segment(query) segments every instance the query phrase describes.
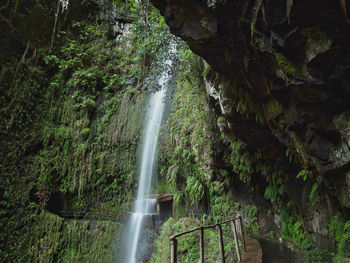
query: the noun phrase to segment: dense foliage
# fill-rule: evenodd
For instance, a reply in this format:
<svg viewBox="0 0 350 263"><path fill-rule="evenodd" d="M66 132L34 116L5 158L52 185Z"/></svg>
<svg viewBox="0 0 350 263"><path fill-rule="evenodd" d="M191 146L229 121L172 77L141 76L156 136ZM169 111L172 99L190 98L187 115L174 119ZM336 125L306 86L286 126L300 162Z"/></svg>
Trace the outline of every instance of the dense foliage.
<svg viewBox="0 0 350 263"><path fill-rule="evenodd" d="M127 189L132 189L136 147L138 142L142 122L126 132L115 132L114 125L125 126L128 130L127 118L142 119L145 96L134 96L137 88L122 89L125 81L133 75L137 64L133 59L132 50L125 48L126 43L115 43L106 41L103 27L78 22L73 25L74 34L68 34L64 42L54 50L42 49L36 50L19 64L9 63L3 67L1 80L2 94L2 101L1 146L2 171L1 186L3 198L2 206L6 207L1 218L2 229L10 229L6 232L2 232L2 247L2 252L6 259L28 257L26 250L32 251L33 262L44 255L41 253L49 253L51 258L58 252L52 249L51 243L46 244L50 252L41 252L37 254L31 246L38 247L34 244L44 237L49 242L55 242L56 249L65 245L61 241L68 233L62 231L62 237L57 236L57 241L51 240L50 234L44 229L35 227L36 225L50 228L51 221L60 219L41 213L34 217L37 208L36 202L44 209L53 193L58 193L65 198L71 196L65 212L80 213L89 207L90 217L100 217L101 201L114 210L110 215L116 218L122 213L121 205L132 196ZM51 230L53 235L60 235L61 226ZM129 115L124 113L126 104L133 113ZM60 257L67 257L62 250ZM84 253L79 250L75 253Z"/></svg>
<svg viewBox="0 0 350 263"><path fill-rule="evenodd" d="M111 27L105 22L99 24L86 18L81 21L73 21L69 27L60 31L53 47L45 46L36 49L28 47L19 62L15 57L3 65L0 76L1 123L0 136L1 177L0 181L1 209L0 225L2 230L1 234L0 257L8 262L23 261L41 262L44 258L50 262L60 260L67 262L79 261L96 262L96 258L109 263L116 248L114 240L121 229L119 223L105 220L118 220L126 212L136 184L137 156L147 98L147 92L141 92L145 77L155 59L155 50L161 50L168 32L155 10L149 6L140 5L135 12L142 10L148 17L134 15L134 24L129 35L111 39ZM46 209L61 216L78 217L84 216L84 220L71 222L41 210Z"/></svg>
<svg viewBox="0 0 350 263"><path fill-rule="evenodd" d="M332 238L335 242L338 251L338 255L336 256L343 257L350 257L350 220L349 220L345 222L343 218L339 215L337 215L333 217L331 222L329 226L330 238Z"/></svg>

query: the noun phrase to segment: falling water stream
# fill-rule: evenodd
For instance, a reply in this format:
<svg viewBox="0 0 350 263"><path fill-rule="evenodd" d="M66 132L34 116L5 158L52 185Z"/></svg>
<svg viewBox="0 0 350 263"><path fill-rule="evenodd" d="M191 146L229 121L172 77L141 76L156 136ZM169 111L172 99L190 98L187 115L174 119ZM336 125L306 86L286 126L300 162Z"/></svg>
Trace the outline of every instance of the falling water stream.
<svg viewBox="0 0 350 263"><path fill-rule="evenodd" d="M152 94L148 105L143 142L140 171L137 195L134 207L134 211L131 215L128 228L127 237L127 241L125 245L126 251L126 258L125 262L130 263L136 263L138 258L139 243L143 224L146 217L155 213L156 200L148 198L150 192L152 177L156 161L156 148L158 140L161 123L165 105L164 100L166 92L166 85L171 76L168 72L168 68L172 66L171 54L176 53L176 46L171 44L168 56L163 62L166 66L158 82L161 87L160 90Z"/></svg>

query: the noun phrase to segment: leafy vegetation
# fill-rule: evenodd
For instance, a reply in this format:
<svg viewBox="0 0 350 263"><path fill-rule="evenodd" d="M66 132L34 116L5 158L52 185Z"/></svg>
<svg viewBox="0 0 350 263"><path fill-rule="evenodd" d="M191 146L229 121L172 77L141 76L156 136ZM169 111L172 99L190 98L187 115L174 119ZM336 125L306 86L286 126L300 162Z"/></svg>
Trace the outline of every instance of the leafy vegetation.
<svg viewBox="0 0 350 263"><path fill-rule="evenodd" d="M244 207L244 211L245 215L249 220L247 224L245 224L245 230L254 234L254 235L258 235L260 231L260 228L258 220L258 211L256 206L250 205L248 205Z"/></svg>
<svg viewBox="0 0 350 263"><path fill-rule="evenodd" d="M303 180L304 181L308 180L307 179L310 175L310 171L306 170L303 170L299 172L297 176L297 178L302 178Z"/></svg>
<svg viewBox="0 0 350 263"><path fill-rule="evenodd" d="M178 85L174 99L172 113L168 122L169 136L165 138L170 141L170 145L165 141L161 142L160 167L162 174L167 180L171 182L171 191L175 192L175 199L177 204L181 204L184 200L189 199L194 203L201 202L205 202L209 193L207 181L211 175L212 151L212 140L210 137L210 116L208 104L205 98L205 92L202 88L201 71L201 63L199 58L194 55L188 48L183 48L180 54L180 67L178 71L177 81Z"/></svg>
<svg viewBox="0 0 350 263"><path fill-rule="evenodd" d="M309 263L316 263L329 262L329 260L327 260L327 251L322 250L318 249L313 249L308 251L309 261Z"/></svg>
<svg viewBox="0 0 350 263"><path fill-rule="evenodd" d="M312 205L314 205L320 201L318 191L319 191L319 187L317 183L314 183L312 186L309 196L310 202L311 200Z"/></svg>
<svg viewBox="0 0 350 263"><path fill-rule="evenodd" d="M143 123L142 121L148 94L140 92L144 78L154 56L151 56L146 65L138 52L143 51L145 55L152 51L134 48L141 43L141 26L133 28L135 34L116 40L109 40L108 26L95 24L88 21L81 21L72 23L70 31L60 32L61 36L52 48L48 47L32 50L19 62L15 60L3 65L0 77L1 124L0 135L1 139L0 152L2 176L0 180L1 210L0 228L9 230L1 233L0 257L7 262L24 261L29 257L32 262L62 260L66 262L85 261L83 262L111 261L113 238L119 228L117 223L101 223L101 219L116 219L124 214L135 187L136 154ZM48 204L53 194L66 197L64 207L73 214L83 211L88 219L95 219L102 224L100 228L91 227L89 221L84 221L86 225L78 223L70 223L57 216L41 212ZM96 235L95 242L91 242L90 235ZM149 39L141 44L151 43Z"/></svg>
<svg viewBox="0 0 350 263"><path fill-rule="evenodd" d="M288 213L287 209L282 209L280 216L280 218L282 225L282 237L290 241L294 244L300 247L300 248L307 249L311 247L312 243L309 236L305 230L302 221L292 216Z"/></svg>
<svg viewBox="0 0 350 263"><path fill-rule="evenodd" d="M330 225L329 223L329 237L333 240L336 245L336 248L338 253L337 255L341 257L350 257L350 220L346 221L339 215L337 215L332 218Z"/></svg>
<svg viewBox="0 0 350 263"><path fill-rule="evenodd" d="M97 189L104 186L108 182L109 188L100 189L101 193L108 191L121 192L132 178L134 168L132 163L136 161L132 156L140 134L141 124L135 127L132 134L135 137L128 137L117 142L112 137L107 123L114 121L113 117L119 116L119 124L123 125L119 108L123 103L125 91L120 89L127 79L135 76L136 63L128 58L128 54L123 50L106 45L103 36L103 32L97 27L77 22L74 26L78 28L81 33L78 39L68 40L60 49L59 56L55 58L51 56L44 58L50 67L56 67L57 71L52 77L46 97L47 101L51 101L42 134L43 148L35 159L40 173L38 177L37 188L41 199L48 199L43 195L58 188L62 193L71 192L77 192L79 197L83 194L84 190ZM114 174L113 168L106 165L107 158L123 160L118 155L129 155L128 163L119 162L117 180L113 180ZM97 114L104 117L96 118ZM109 148L114 150L105 151ZM118 153L119 149L123 151Z"/></svg>
<svg viewBox="0 0 350 263"><path fill-rule="evenodd" d="M263 176L269 184L266 188L264 194L265 198L274 201L279 201L285 193L285 182L287 174L283 169L275 164L271 164L268 160L268 156L264 156L263 150L258 150L252 153L247 149L247 144L242 141L238 139L233 138L230 144L231 152L229 161L233 168L233 172L235 172L244 183L249 184L253 178L253 176Z"/></svg>

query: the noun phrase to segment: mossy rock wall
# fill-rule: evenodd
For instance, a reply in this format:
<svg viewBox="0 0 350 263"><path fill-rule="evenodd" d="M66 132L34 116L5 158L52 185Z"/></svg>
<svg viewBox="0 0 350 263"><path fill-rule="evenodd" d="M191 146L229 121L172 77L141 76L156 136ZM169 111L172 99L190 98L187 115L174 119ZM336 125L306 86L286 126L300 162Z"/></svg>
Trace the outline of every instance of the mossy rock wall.
<svg viewBox="0 0 350 263"><path fill-rule="evenodd" d="M66 31L64 37L57 38L52 50L49 46L38 44L40 48L30 45L20 60L13 55L3 65L0 75L1 126L0 137L1 180L0 178L1 212L0 224L1 232L0 258L6 262L25 262L29 259L33 262L99 262L112 262L116 252L118 235L122 229L120 221L128 211L135 187L137 167L137 154L142 134L144 117L149 94L141 89L143 76L139 73L144 66L138 59L133 45L135 36L131 36L111 41L109 37L109 24L91 22L87 13L80 21L67 16L67 22L72 31Z"/></svg>

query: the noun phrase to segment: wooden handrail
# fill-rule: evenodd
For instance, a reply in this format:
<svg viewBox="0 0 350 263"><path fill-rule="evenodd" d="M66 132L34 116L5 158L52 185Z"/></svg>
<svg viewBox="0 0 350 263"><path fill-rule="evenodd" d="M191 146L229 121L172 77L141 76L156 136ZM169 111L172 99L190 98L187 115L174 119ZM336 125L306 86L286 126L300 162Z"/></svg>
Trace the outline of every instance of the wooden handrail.
<svg viewBox="0 0 350 263"><path fill-rule="evenodd" d="M194 228L194 229L178 233L170 237L170 241L171 240L180 236L197 231L201 229L206 229L218 227L216 226L219 225L223 224L228 223L235 220L240 220L240 217L236 217L238 218L229 219L231 220L222 221L222 222L211 225L198 227L199 228Z"/></svg>
<svg viewBox="0 0 350 263"><path fill-rule="evenodd" d="M243 247L244 252L246 252L245 240L244 237L242 220L240 216L238 217L218 223L211 225L198 227L191 230L186 231L178 233L170 237L171 245L171 263L177 263L177 238L183 235L187 234L192 233L199 230L200 232L200 263L204 263L204 229L215 228L217 229L219 242L220 251L221 263L225 263L225 254L223 240L222 230L221 226L222 224L231 223L231 228L234 238L236 249L238 262L241 262L241 257L238 242L236 226L235 221L239 220L240 236Z"/></svg>

